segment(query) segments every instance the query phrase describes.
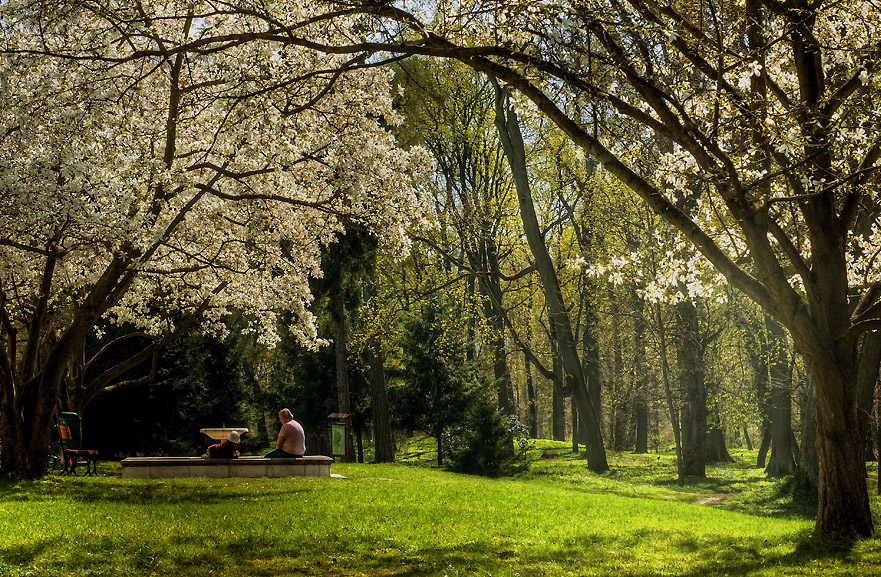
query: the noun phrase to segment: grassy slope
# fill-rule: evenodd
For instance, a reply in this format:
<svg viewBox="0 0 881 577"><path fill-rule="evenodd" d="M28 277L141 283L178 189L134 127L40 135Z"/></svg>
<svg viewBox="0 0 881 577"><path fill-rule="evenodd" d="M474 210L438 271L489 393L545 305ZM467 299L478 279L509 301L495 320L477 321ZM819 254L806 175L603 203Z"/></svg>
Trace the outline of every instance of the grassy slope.
<svg viewBox="0 0 881 577"><path fill-rule="evenodd" d="M424 466L335 464L332 471L347 479L188 479L157 481L124 480L115 475L89 479L52 476L36 483L0 478L0 575L377 575L402 576L503 575L855 575L881 575L881 541L856 542L827 540L812 535L812 503L794 498L785 488L786 479L770 479L746 464L755 457L746 453L738 464L708 469L708 479L678 488L670 455L609 454L612 473L592 475L582 460L570 455L565 444L542 442L529 471L508 479L488 479L452 474ZM400 460L425 463L431 452L415 450ZM118 465L102 463L102 471L118 474ZM540 459L539 453L556 452L556 458Z"/></svg>

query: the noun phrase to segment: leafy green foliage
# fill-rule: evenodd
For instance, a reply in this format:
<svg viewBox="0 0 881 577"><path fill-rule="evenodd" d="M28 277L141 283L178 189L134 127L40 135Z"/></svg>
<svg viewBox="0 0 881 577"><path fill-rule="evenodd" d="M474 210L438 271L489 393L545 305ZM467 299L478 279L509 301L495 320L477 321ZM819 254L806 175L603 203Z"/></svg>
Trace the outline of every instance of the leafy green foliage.
<svg viewBox="0 0 881 577"><path fill-rule="evenodd" d="M403 317L403 329L400 341L402 359L398 385L391 390L392 411L400 428L420 429L430 433L439 440L444 431L461 423L464 418L463 407L476 383L473 368L465 359L461 327L457 323L457 310L439 297L425 302Z"/></svg>
<svg viewBox="0 0 881 577"><path fill-rule="evenodd" d="M458 472L496 477L514 472L525 465L526 450L529 446L526 427L514 416L507 415L497 407L495 400L487 394L488 386L469 399L462 424L448 431L443 439L449 469Z"/></svg>

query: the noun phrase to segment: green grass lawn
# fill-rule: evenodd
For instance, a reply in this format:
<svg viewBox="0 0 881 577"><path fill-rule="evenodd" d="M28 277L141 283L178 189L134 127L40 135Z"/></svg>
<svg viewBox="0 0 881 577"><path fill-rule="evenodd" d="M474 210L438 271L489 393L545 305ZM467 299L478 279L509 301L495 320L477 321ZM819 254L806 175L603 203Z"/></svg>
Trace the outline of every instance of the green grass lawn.
<svg viewBox="0 0 881 577"><path fill-rule="evenodd" d="M732 575L881 575L881 540L835 541L812 534L815 504L788 491L786 479L769 478L750 466L754 453L740 453L736 464L708 467L708 479L677 486L672 458L668 455L608 454L612 472L596 475L562 443L542 442L534 451L530 469L512 478L490 479L448 473L425 465L430 453L415 447L395 465L334 464L332 471L346 478L128 480L119 477L119 464L102 463L99 478L51 477L35 482L0 477L0 576L131 575L298 575L443 576L464 575L532 576L593 575L689 576ZM557 453L553 458L539 458L542 452ZM876 524L881 528L876 497Z"/></svg>

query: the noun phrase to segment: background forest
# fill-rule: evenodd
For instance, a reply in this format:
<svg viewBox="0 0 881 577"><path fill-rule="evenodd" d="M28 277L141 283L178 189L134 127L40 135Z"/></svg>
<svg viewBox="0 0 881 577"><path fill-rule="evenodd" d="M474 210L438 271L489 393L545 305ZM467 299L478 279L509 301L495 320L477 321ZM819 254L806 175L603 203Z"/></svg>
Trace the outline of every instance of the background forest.
<svg viewBox="0 0 881 577"><path fill-rule="evenodd" d="M286 405L306 428L308 453L328 453L328 414L351 412L355 431L355 458L360 461L393 461L396 438L425 433L437 439L439 464L455 469L495 475L516 468L519 449L528 437L572 441L573 451L586 450L591 440L572 400L574 391L563 370L546 278L539 274L525 228L536 225L553 267L605 446L616 451L675 451L681 456L679 474L703 476L705 462L727 460L730 447L760 447L757 466L779 475L797 472L800 486L816 487L816 453L811 440L812 381L783 328L715 274L681 237L542 117L523 115L519 120L534 208L533 223L518 200L512 169L495 122L502 91L487 78L454 63L412 59L396 67L397 107L406 121L393 129L402 144L430 150L435 169L418 184L426 207L426 221L409 231L412 252L403 259L385 254L365 232L353 227L323 254L324 278L312 281L319 335L333 342L317 350L306 349L280 325L281 340L274 348L260 344L239 314L227 320L227 339L193 332L163 350L154 382L98 396L84 407L64 406L83 413L85 443L107 456L201 454L207 440L198 428L223 425L249 427L242 450L258 454L271 444L277 431L276 412ZM861 404L872 432L865 453L870 460L877 445L877 338L870 332L863 354ZM654 142L644 141L629 152L634 161L649 167L662 152ZM108 327L96 350L125 331L124 327Z"/></svg>

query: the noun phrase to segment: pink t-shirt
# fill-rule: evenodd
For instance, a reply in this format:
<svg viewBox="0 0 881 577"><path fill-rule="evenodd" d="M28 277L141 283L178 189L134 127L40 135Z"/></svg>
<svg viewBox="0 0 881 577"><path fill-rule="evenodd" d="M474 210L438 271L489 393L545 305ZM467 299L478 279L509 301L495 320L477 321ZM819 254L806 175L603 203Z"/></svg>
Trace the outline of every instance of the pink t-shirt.
<svg viewBox="0 0 881 577"><path fill-rule="evenodd" d="M305 454L305 437L303 428L298 422L292 420L283 424L280 430L279 437L282 441L281 449L290 454L301 455Z"/></svg>

